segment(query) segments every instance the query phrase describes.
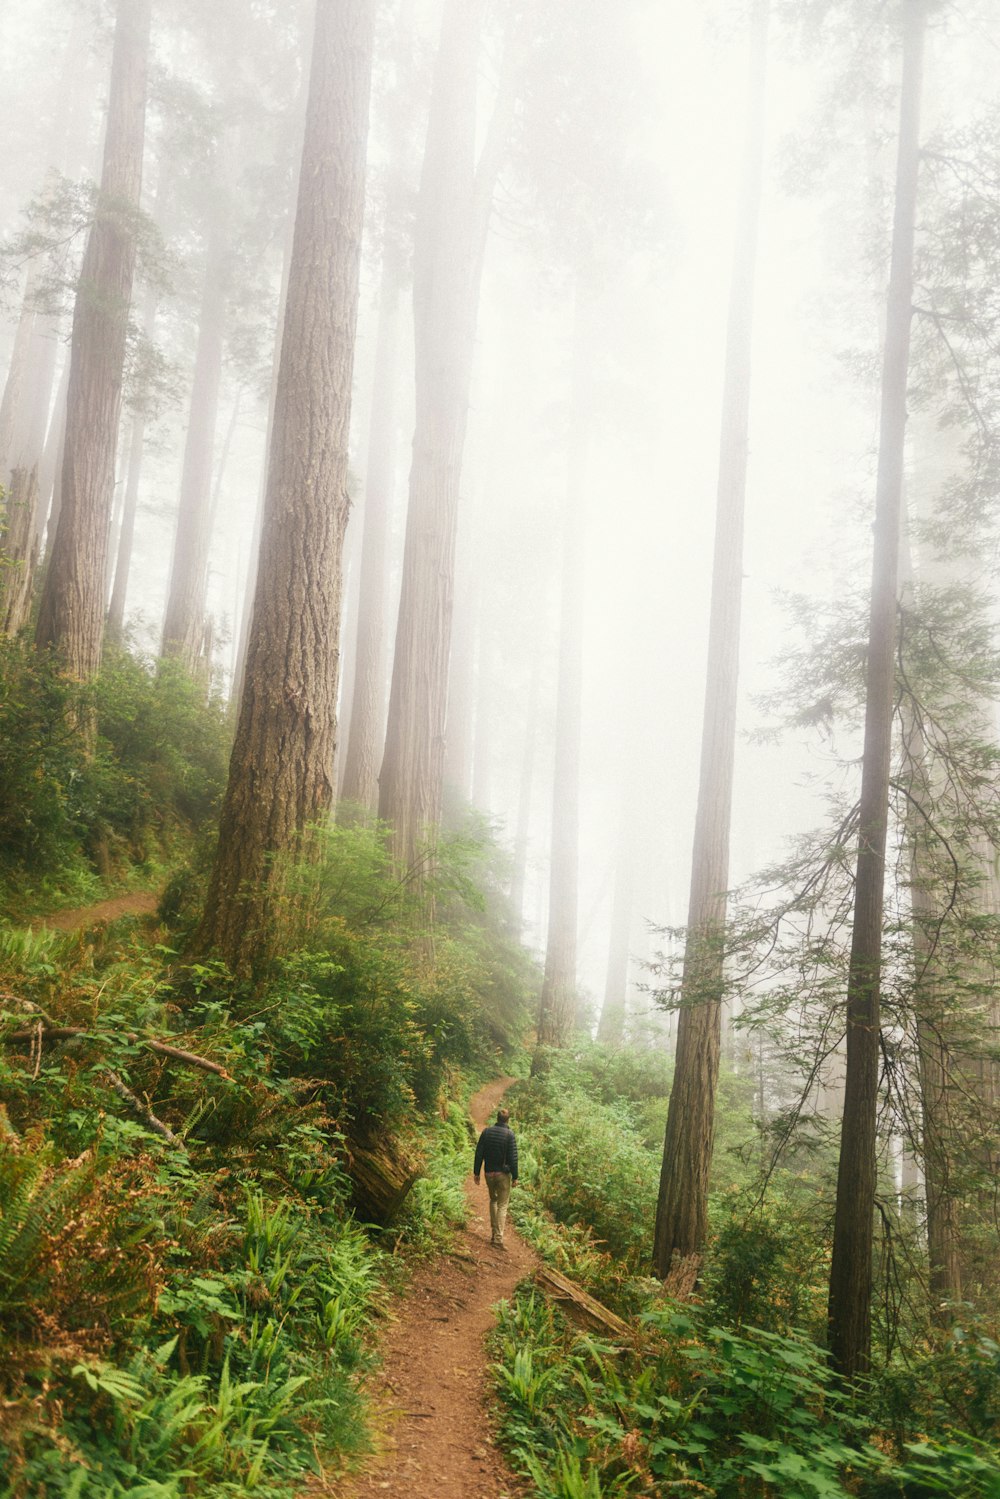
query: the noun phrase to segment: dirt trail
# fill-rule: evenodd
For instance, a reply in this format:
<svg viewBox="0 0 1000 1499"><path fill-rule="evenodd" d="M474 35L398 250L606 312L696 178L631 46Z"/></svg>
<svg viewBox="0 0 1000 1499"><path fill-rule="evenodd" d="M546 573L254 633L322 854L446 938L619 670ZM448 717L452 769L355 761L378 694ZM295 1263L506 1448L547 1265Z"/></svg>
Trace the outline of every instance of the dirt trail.
<svg viewBox="0 0 1000 1499"><path fill-rule="evenodd" d="M54 913L33 918L30 924L33 929L45 928L67 932L107 923L127 914L150 914L156 910L159 898L157 892L135 892L104 900L91 905L70 910L61 910Z"/></svg>
<svg viewBox="0 0 1000 1499"><path fill-rule="evenodd" d="M485 1183L476 1188L470 1175L464 1185L471 1210L468 1226L459 1233L453 1253L442 1256L417 1272L383 1344L383 1362L376 1389L383 1446L359 1475L332 1488L338 1499L514 1499L528 1491L512 1474L496 1449L484 1341L494 1322L493 1303L511 1296L516 1285L537 1263L534 1255L508 1223L506 1252L491 1248ZM469 1111L478 1130L488 1121L513 1078L499 1078L472 1098ZM513 1192L513 1212L517 1207L517 1189Z"/></svg>

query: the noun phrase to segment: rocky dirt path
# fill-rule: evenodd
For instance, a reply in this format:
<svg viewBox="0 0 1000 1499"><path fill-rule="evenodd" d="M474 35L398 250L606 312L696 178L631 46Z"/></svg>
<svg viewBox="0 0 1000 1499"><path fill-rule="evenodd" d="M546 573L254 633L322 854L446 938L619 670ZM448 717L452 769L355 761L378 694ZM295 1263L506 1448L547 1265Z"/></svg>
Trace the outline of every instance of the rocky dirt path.
<svg viewBox="0 0 1000 1499"><path fill-rule="evenodd" d="M157 892L132 892L83 907L53 913L33 918L30 924L33 929L45 928L67 932L107 923L127 914L150 914L156 910L159 898Z"/></svg>
<svg viewBox="0 0 1000 1499"><path fill-rule="evenodd" d="M506 1252L491 1248L486 1184L475 1187L470 1173L465 1188L471 1211L467 1227L458 1234L454 1251L419 1269L384 1340L376 1396L381 1447L361 1474L325 1490L341 1499L514 1499L529 1492L507 1467L496 1447L485 1339L494 1322L493 1304L512 1295L516 1285L537 1263L534 1255L508 1223ZM469 1108L477 1130L490 1120L512 1078L500 1078L472 1098ZM517 1188L512 1195L516 1215Z"/></svg>

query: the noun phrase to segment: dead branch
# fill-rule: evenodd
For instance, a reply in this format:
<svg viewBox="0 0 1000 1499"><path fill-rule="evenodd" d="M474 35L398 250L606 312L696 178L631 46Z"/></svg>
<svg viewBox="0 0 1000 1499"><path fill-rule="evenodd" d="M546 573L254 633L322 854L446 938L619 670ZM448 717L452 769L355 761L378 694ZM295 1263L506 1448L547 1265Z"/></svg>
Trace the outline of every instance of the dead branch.
<svg viewBox="0 0 1000 1499"><path fill-rule="evenodd" d="M130 1032L125 1034L124 1039L131 1043L138 1043L157 1053L192 1067L207 1071L228 1080L232 1077L222 1065L215 1062L157 1039L142 1037ZM97 1039L95 1033L83 1027L72 1027L47 1024L40 1029L43 1041L53 1042L81 1036L91 1036ZM7 1044L30 1041L34 1047L42 1022L30 1028L5 1033L0 1039Z"/></svg>
<svg viewBox="0 0 1000 1499"><path fill-rule="evenodd" d="M104 1076L118 1097L132 1108L149 1127L169 1143L181 1149L186 1150L185 1142L179 1137L143 1103L141 1099L127 1087L118 1074L109 1069L105 1069Z"/></svg>

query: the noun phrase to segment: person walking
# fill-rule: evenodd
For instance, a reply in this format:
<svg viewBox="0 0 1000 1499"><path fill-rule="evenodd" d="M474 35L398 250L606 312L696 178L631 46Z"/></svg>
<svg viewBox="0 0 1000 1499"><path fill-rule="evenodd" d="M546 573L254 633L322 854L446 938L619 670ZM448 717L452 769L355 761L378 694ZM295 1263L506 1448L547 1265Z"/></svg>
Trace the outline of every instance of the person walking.
<svg viewBox="0 0 1000 1499"><path fill-rule="evenodd" d="M518 1161L516 1137L509 1125L509 1109L499 1108L496 1123L488 1126L482 1131L477 1144L474 1163L474 1182L479 1185L481 1170L485 1167L486 1184L488 1188L492 1245L503 1250L506 1219L511 1189L518 1179Z"/></svg>

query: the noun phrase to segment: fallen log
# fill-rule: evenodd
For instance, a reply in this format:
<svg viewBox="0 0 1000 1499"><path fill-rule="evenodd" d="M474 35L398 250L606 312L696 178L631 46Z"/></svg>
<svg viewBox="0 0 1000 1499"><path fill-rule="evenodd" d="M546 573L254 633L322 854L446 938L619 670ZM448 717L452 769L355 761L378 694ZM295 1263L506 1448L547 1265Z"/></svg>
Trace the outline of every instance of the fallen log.
<svg viewBox="0 0 1000 1499"><path fill-rule="evenodd" d="M345 1169L351 1183L355 1211L360 1221L387 1226L397 1217L409 1192L421 1174L422 1160L397 1142L386 1143L348 1138L347 1143L348 1154Z"/></svg>
<svg viewBox="0 0 1000 1499"><path fill-rule="evenodd" d="M630 1329L624 1321L558 1271L543 1265L536 1270L534 1276L535 1283L544 1294L559 1305L566 1315L584 1330L619 1340L630 1337Z"/></svg>

